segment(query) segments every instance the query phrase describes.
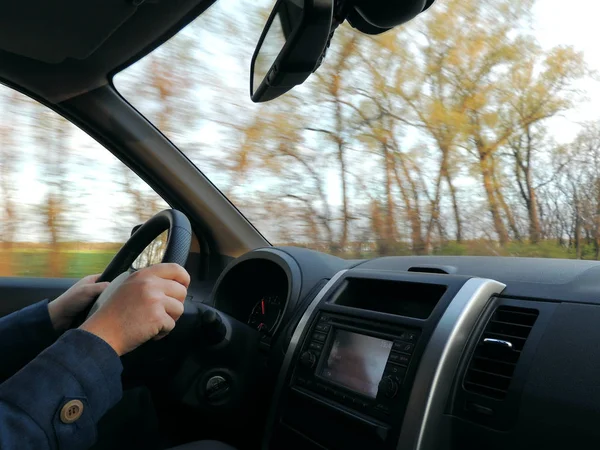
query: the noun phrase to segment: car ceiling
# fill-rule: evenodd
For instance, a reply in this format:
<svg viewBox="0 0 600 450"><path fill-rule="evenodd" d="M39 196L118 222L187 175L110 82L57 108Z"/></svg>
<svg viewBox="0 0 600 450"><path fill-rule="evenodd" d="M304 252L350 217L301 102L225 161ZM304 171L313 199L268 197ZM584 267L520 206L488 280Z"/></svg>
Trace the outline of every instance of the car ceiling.
<svg viewBox="0 0 600 450"><path fill-rule="evenodd" d="M144 56L173 35L210 6L216 0L87 0L83 2L76 0L51 1L43 0L31 0L27 2L5 2L0 13L0 79L10 85L35 94L53 103L57 103L107 84L111 75Z"/></svg>

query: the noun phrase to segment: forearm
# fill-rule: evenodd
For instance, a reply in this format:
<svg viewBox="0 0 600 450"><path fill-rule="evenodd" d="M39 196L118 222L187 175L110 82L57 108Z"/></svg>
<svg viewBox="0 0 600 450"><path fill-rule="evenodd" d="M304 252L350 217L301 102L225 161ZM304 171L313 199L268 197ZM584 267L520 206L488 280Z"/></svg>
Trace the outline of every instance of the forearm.
<svg viewBox="0 0 600 450"><path fill-rule="evenodd" d="M4 381L15 373L42 351L54 343L60 335L54 329L48 311L48 301L42 301L11 314L0 319L0 358L2 362L0 366L0 382Z"/></svg>
<svg viewBox="0 0 600 450"><path fill-rule="evenodd" d="M67 333L18 372L0 386L0 449L50 448L86 449L96 441L96 423L121 397L122 392L120 376L122 368L120 360L112 348L98 337L81 330L72 330ZM64 405L75 399L78 405L82 405L81 416L71 423L60 415Z"/></svg>

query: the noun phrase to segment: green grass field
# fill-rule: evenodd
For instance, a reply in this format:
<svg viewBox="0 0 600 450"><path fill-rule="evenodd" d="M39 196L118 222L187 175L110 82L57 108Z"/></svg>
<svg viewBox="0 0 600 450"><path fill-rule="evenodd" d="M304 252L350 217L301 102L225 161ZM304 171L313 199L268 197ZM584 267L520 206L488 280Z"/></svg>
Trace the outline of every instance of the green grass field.
<svg viewBox="0 0 600 450"><path fill-rule="evenodd" d="M502 247L492 243L481 241L471 241L459 244L450 241L443 247L434 249L433 254L440 255L507 256L573 259L577 257L574 249L558 245L556 242L547 241L534 245L524 242L520 243L514 242ZM101 273L119 248L119 243L97 248L78 249L74 246L60 253L60 272L53 275L57 277L80 278L88 274ZM16 247L9 251L0 249L0 276L48 277L49 258L50 252L45 248L37 248L33 245L22 247ZM582 259L595 259L595 252L592 244L582 245ZM339 255L348 258L371 258L379 256L375 252L367 251L360 254ZM393 250L396 255L411 255L411 250L405 245L399 246Z"/></svg>
<svg viewBox="0 0 600 450"><path fill-rule="evenodd" d="M492 256L517 257L572 259L577 259L576 248L560 245L555 241L543 241L536 244L525 242L512 242L503 247L494 242L473 240L460 243L449 241L442 246L433 248L431 254L436 255L459 256ZM413 254L411 248L405 243L399 243L390 248L388 256L408 256ZM373 244L370 249L363 249L362 251L340 256L350 258L373 258L379 256ZM581 259L588 260L594 260L596 256L594 245L590 243L582 243L581 248ZM327 252L327 248L318 249Z"/></svg>
<svg viewBox="0 0 600 450"><path fill-rule="evenodd" d="M112 251L70 251L61 253L61 273L54 275L57 276L71 278L80 278L86 275L96 273L101 273L116 253ZM48 261L49 255L49 251L23 250L7 252L0 251L0 260L10 264L11 270L13 276L33 277L42 277L47 276Z"/></svg>

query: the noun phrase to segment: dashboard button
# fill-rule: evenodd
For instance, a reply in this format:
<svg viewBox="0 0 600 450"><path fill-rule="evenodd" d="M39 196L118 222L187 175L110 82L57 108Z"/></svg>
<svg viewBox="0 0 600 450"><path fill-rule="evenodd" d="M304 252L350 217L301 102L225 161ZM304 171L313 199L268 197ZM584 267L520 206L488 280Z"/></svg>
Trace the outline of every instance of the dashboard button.
<svg viewBox="0 0 600 450"><path fill-rule="evenodd" d="M319 342L323 342L325 341L327 336L324 334L315 332L312 337L312 339Z"/></svg>
<svg viewBox="0 0 600 450"><path fill-rule="evenodd" d="M304 351L300 357L300 363L306 367L310 368L314 367L314 366L316 362L316 357L313 352L307 351L305 353Z"/></svg>
<svg viewBox="0 0 600 450"><path fill-rule="evenodd" d="M331 326L332 325L327 324L323 324L321 323L316 325L315 330L321 332L327 333L329 330Z"/></svg>
<svg viewBox="0 0 600 450"><path fill-rule="evenodd" d="M366 402L360 399L354 399L353 402L353 406L362 410L364 409L368 406Z"/></svg>
<svg viewBox="0 0 600 450"><path fill-rule="evenodd" d="M389 406L380 403L375 406L375 409L384 413L385 414L390 414L390 412L391 410Z"/></svg>
<svg viewBox="0 0 600 450"><path fill-rule="evenodd" d="M318 342L311 342L309 345L309 349L314 350L321 351L323 347L323 344Z"/></svg>
<svg viewBox="0 0 600 450"><path fill-rule="evenodd" d="M328 322L332 319L328 316L322 315L324 316L321 316L319 320L322 322Z"/></svg>
<svg viewBox="0 0 600 450"><path fill-rule="evenodd" d="M406 372L407 368L393 363L388 363L387 367L386 365L385 373L389 375L393 375L399 377L403 376Z"/></svg>
<svg viewBox="0 0 600 450"><path fill-rule="evenodd" d="M399 337L399 339L404 341L411 342L416 342L418 336L418 332L408 331L404 331Z"/></svg>
<svg viewBox="0 0 600 450"><path fill-rule="evenodd" d="M399 387L397 380L390 376L385 376L379 384L379 390L378 392L388 398L393 398L397 395Z"/></svg>
<svg viewBox="0 0 600 450"><path fill-rule="evenodd" d="M412 352L414 348L414 344L402 342L394 342L393 347L393 349L401 352L408 353L412 353Z"/></svg>
<svg viewBox="0 0 600 450"><path fill-rule="evenodd" d="M408 365L410 358L408 355L398 353L394 352L391 352L389 356L389 361L392 362L402 365Z"/></svg>

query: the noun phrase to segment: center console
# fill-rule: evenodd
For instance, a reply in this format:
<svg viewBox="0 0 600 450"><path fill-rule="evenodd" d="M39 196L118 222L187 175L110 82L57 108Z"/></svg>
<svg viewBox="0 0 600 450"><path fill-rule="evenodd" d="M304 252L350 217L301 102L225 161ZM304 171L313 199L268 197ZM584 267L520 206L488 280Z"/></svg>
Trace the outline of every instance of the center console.
<svg viewBox="0 0 600 450"><path fill-rule="evenodd" d="M328 313L319 313L302 347L302 351L290 386L302 392L318 395L369 416L386 422L393 415L397 415L402 408L401 393L412 355L420 333L419 329L396 326ZM382 426L382 431L388 428Z"/></svg>
<svg viewBox="0 0 600 450"><path fill-rule="evenodd" d="M468 305L482 292L467 292L468 277L419 273L380 273L356 269L338 273L313 300L298 325L288 349L276 388L263 448L277 450L293 450L365 448L371 450L398 448L403 424L408 417L423 424L427 416L428 391L435 382L434 376L446 346L453 342L451 335L465 309L448 308L456 296L457 304ZM480 312L490 298L489 288L480 299ZM433 349L428 344L434 340L447 341ZM414 426L416 439L420 428Z"/></svg>

